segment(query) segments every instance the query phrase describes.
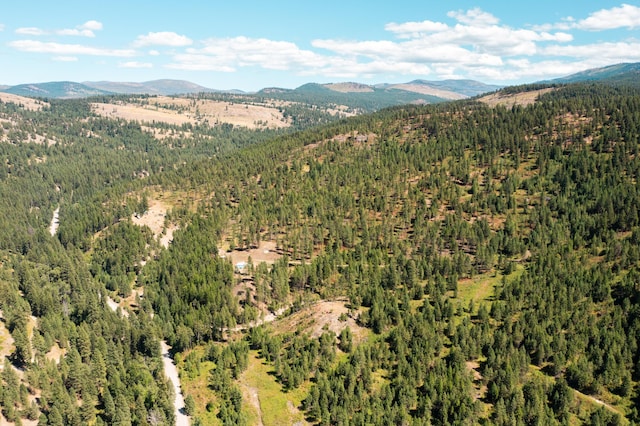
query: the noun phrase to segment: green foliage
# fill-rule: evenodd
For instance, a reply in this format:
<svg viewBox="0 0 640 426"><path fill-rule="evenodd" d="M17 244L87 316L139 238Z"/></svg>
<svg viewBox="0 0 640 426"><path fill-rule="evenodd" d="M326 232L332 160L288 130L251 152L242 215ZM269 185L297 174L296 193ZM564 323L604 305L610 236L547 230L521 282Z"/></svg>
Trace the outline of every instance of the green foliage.
<svg viewBox="0 0 640 426"><path fill-rule="evenodd" d="M25 378L13 377L10 362L3 368L1 402L6 419L41 418L51 424L141 424L173 421L170 390L162 371L157 339L164 336L177 352L206 343L208 360L215 362L208 382L217 395L218 417L223 424L245 424L241 392L234 382L247 367L248 348L256 349L273 368L283 390L309 390L302 408L318 424L449 424L472 423L565 424L575 420L595 424L618 424L623 415L636 422L640 329L640 204L639 181L640 94L629 86L567 85L546 94L534 105L491 108L471 101L424 107L399 107L294 133L250 132L232 127L187 129L195 136L175 142L181 149L170 148L152 138L135 123L92 117L85 101L54 101L40 113L0 103L0 113L23 124L6 133L10 143L0 144L6 166L0 178L0 250L0 306L16 347L9 361L25 370ZM362 343L351 329L312 337L303 330L272 333L266 326L250 329L247 340L228 340L235 326L265 306L304 309L303 299L345 298L358 325L374 332ZM171 215L182 224L168 250L157 246L148 230L135 227L127 218L146 209L143 194L150 184L203 197ZM273 265L257 265L249 275L256 292L239 303L233 290L237 283L232 263L217 254L225 238L240 250L258 247L262 240L275 241L279 258ZM126 295L134 280L146 290L137 311L125 318L106 307L107 289ZM577 407L574 389L614 404L620 416L607 409ZM60 205L61 226L53 238L46 231L54 209ZM29 133L46 134L57 142L50 146L26 142ZM28 403L27 384L42 391L35 410ZM65 349L59 364L44 361L51 347ZM468 290L479 282L488 283L484 292ZM197 374L198 362L189 358L190 369ZM136 177L144 169L150 178Z"/></svg>
<svg viewBox="0 0 640 426"><path fill-rule="evenodd" d="M194 416L195 414L195 402L192 396L188 394L185 398L185 405L184 410L185 408L185 413L189 416Z"/></svg>
<svg viewBox="0 0 640 426"><path fill-rule="evenodd" d="M153 235L148 227L142 228L129 222L121 222L109 227L94 246L91 265L91 273L103 283L107 289L116 291L123 297L129 296L131 284L141 268L140 264L149 254L149 248L153 241Z"/></svg>
<svg viewBox="0 0 640 426"><path fill-rule="evenodd" d="M231 292L233 284L233 265L217 256L216 239L220 232L221 218L212 216L207 218L195 218L187 229L176 233L174 241L169 249L161 253L158 260L145 270L139 281L145 288L145 297L149 300L157 315L174 350L181 351L195 344L222 338L226 328L234 326L238 317L237 302Z"/></svg>

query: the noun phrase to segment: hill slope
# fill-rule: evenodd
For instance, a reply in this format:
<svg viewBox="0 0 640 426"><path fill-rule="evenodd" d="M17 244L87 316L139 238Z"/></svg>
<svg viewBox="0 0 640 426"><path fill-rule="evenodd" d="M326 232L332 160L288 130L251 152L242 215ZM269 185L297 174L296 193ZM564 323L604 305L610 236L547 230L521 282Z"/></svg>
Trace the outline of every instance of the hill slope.
<svg viewBox="0 0 640 426"><path fill-rule="evenodd" d="M65 81L60 82L53 82L29 84L22 84L3 89L4 92L16 95L28 97L41 97L67 99L74 98L83 98L98 95L109 95L114 93L108 91L90 87L80 83Z"/></svg>
<svg viewBox="0 0 640 426"><path fill-rule="evenodd" d="M86 100L51 100L46 104L0 103L3 164L0 172L0 304L3 326L0 422L38 420L48 424L171 424L174 418L169 389L161 369L160 339L172 346L180 367L187 409L200 424L282 424L282 420L323 424L622 424L639 421L640 337L640 168L639 141L640 92L632 87L601 84L572 84L537 93L531 104L494 107L472 100L426 105L404 105L295 132L192 124L140 123L96 115ZM306 86L301 90L319 98L336 96L326 87ZM52 236L47 229L54 215L61 225ZM165 138L155 138L146 127L162 132ZM526 88L508 88L502 93L522 93Z"/></svg>
<svg viewBox="0 0 640 426"><path fill-rule="evenodd" d="M612 83L632 83L637 84L640 80L640 63L622 63L599 68L590 69L564 77L552 80L549 82L556 83L571 83L591 81L600 81Z"/></svg>
<svg viewBox="0 0 640 426"><path fill-rule="evenodd" d="M156 80L138 83L132 82L113 82L107 81L87 82L83 82L84 85L100 90L113 93L130 94L168 95L173 95L193 93L220 92L219 91L201 86L197 84L182 80L160 79L162 80Z"/></svg>
<svg viewBox="0 0 640 426"><path fill-rule="evenodd" d="M245 368L242 344L258 351L285 392L309 390L302 406L310 419L334 425L350 419L365 424L424 422L442 424L468 421L474 424L537 420L543 424L615 422L635 417L637 375L640 299L635 281L639 273L640 197L635 184L640 168L637 141L639 129L631 122L640 109L638 91L605 86L572 85L547 92L526 107L495 108L473 102L394 108L281 138L195 167L194 175L207 177L198 191L211 205L194 218L195 229L187 229L180 246L144 271L150 302L162 308L162 322L197 330L206 353L209 339L230 338L227 350L236 352L238 363L216 370L216 380L231 385L214 392L222 403L221 412L231 417L233 377ZM266 241L277 258L267 265L251 265L220 286L220 294L242 299L235 318L255 318L270 309L288 308L294 319L318 298L347 297L349 306L342 320L370 329L360 341L326 327L296 321L290 333L277 328L284 320L231 338L223 333L234 314L210 317L208 312L220 312L219 300L204 299L216 276L204 279L197 289L183 285L183 278L230 268L227 258L261 248ZM211 260L211 267L195 270L189 259L209 244L224 248L225 259ZM211 359L194 354L190 365ZM218 325L211 330L201 327L210 320ZM201 235L220 235L215 244ZM257 400L268 391L256 388Z"/></svg>

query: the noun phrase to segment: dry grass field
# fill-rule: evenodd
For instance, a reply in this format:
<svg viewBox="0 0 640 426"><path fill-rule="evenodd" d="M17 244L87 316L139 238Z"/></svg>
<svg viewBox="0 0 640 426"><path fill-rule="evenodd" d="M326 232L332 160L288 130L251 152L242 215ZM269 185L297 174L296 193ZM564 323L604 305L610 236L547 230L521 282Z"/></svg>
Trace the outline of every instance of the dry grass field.
<svg viewBox="0 0 640 426"><path fill-rule="evenodd" d="M279 108L284 103L276 102L259 105L187 98L175 98L163 96L141 100L137 102L119 103L115 104L107 103L91 103L93 112L104 117L117 118L149 124L158 123L165 123L180 126L187 123L214 126L226 123L251 129L268 128L281 128L291 126Z"/></svg>
<svg viewBox="0 0 640 426"><path fill-rule="evenodd" d="M22 105L26 109L32 111L40 111L43 107L48 106L48 103L34 99L7 93L0 93L0 101L4 103L13 103L18 105Z"/></svg>
<svg viewBox="0 0 640 426"><path fill-rule="evenodd" d="M506 95L501 93L493 93L479 98L479 101L491 106L502 105L506 107L510 107L516 105L526 106L535 103L538 97L553 90L553 88L544 88L546 89L536 90Z"/></svg>

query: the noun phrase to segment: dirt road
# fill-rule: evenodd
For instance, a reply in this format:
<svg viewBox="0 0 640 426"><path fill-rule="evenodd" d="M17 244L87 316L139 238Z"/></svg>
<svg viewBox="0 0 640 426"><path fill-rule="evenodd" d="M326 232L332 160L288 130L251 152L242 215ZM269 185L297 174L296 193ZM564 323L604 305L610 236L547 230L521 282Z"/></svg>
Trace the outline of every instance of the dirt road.
<svg viewBox="0 0 640 426"><path fill-rule="evenodd" d="M178 372L177 368L172 359L169 352L170 348L164 340L161 343L163 363L165 374L173 384L175 395L174 406L176 418L176 426L190 426L190 419L184 412L184 399L181 390Z"/></svg>

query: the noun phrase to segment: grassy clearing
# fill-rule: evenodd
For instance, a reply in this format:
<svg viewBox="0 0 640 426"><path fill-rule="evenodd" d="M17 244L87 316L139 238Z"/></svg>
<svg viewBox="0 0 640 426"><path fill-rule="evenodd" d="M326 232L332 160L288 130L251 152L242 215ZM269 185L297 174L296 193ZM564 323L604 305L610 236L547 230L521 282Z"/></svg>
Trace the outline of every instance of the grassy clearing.
<svg viewBox="0 0 640 426"><path fill-rule="evenodd" d="M373 378L372 387L372 393L379 392L383 385L391 383L389 377L390 372L386 369L380 369L372 373L372 380Z"/></svg>
<svg viewBox="0 0 640 426"><path fill-rule="evenodd" d="M215 394L208 386L209 371L216 366L214 363L209 361L204 361L200 363L196 374L190 374L185 371L185 362L180 358L177 363L180 374L181 385L184 397L191 395L194 399L196 408L196 412L194 418L199 418L204 425L220 425L221 423L217 417L218 407ZM211 411L207 410L207 404L213 404Z"/></svg>
<svg viewBox="0 0 640 426"><path fill-rule="evenodd" d="M247 411L249 424L258 424L260 419L265 426L278 425L306 424L303 413L298 409L307 393L309 384L304 384L299 388L285 393L281 386L276 380L273 367L264 363L258 356L258 351L250 351L249 356L249 362L247 370L241 375L238 382L244 396L256 391L259 402L259 407L252 406L250 401L242 400Z"/></svg>
<svg viewBox="0 0 640 426"><path fill-rule="evenodd" d="M458 281L458 290L456 299L462 307L467 308L472 300L477 309L481 302L490 305L494 296L496 295L496 289L501 286L503 278L510 280L514 280L521 276L524 271L524 266L520 265L516 265L515 271L508 276L496 271L492 271L479 275L477 275L470 279L463 279Z"/></svg>

